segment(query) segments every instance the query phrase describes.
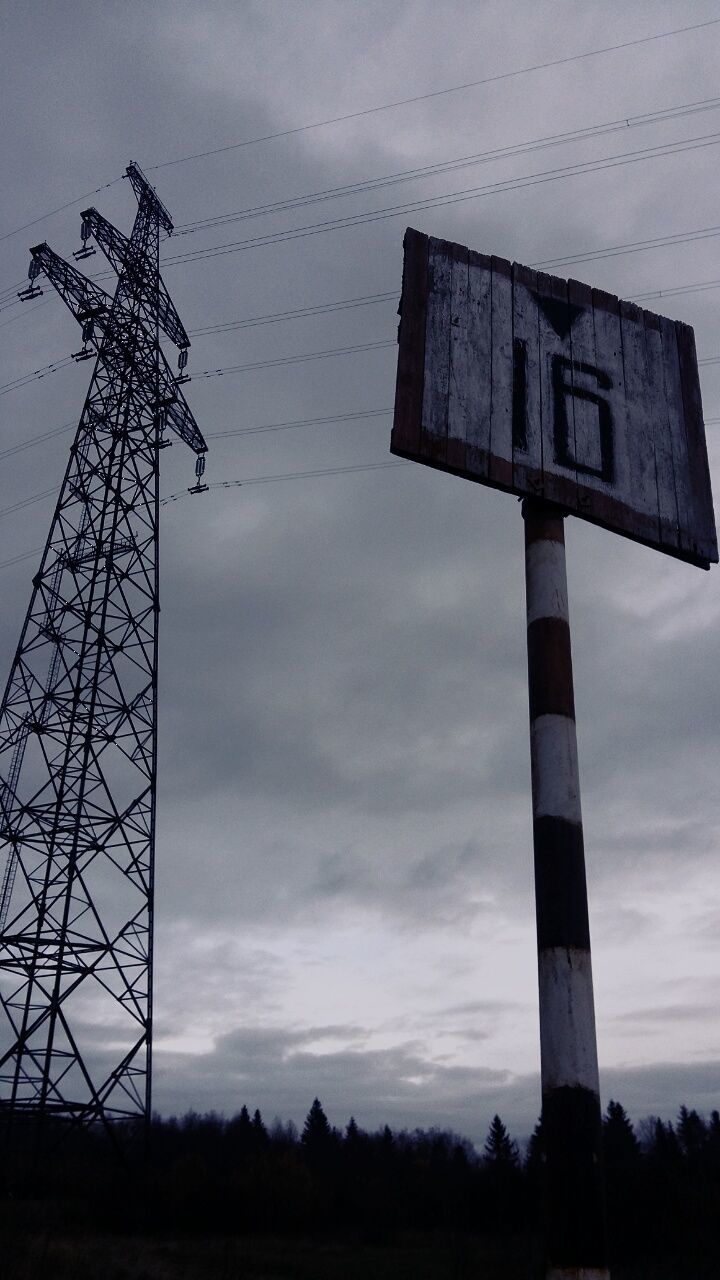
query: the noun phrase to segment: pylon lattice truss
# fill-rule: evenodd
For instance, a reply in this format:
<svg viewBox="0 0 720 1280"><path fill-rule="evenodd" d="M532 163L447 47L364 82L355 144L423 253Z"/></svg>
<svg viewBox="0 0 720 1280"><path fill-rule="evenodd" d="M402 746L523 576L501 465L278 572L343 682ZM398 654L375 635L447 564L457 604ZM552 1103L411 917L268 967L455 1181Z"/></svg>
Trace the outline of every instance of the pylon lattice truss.
<svg viewBox="0 0 720 1280"><path fill-rule="evenodd" d="M0 1003L0 1109L8 1132L22 1115L44 1122L56 1117L82 1125L149 1119L151 1086L153 882L156 778L159 456L168 426L198 455L196 475L201 476L206 445L180 389L160 349L160 328L180 349L180 370L185 369L189 339L159 276L159 230L172 231L171 219L137 165L126 170L139 205L129 240L92 209L83 212L83 259L96 251L86 243L93 235L119 276L113 298L42 244L31 250L29 298L39 294L35 281L43 271L82 326L84 346L75 358L97 358L0 711L0 860Z"/></svg>

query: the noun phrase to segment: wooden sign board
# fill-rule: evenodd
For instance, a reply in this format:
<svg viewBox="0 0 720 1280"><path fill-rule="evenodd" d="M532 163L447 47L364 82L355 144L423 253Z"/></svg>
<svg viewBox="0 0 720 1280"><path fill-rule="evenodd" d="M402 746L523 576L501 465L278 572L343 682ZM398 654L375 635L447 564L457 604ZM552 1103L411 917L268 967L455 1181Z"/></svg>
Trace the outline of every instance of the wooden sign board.
<svg viewBox="0 0 720 1280"><path fill-rule="evenodd" d="M693 329L573 280L567 281L408 229L406 233L395 410L391 452L523 496L539 496L595 523L707 569L718 556Z"/></svg>

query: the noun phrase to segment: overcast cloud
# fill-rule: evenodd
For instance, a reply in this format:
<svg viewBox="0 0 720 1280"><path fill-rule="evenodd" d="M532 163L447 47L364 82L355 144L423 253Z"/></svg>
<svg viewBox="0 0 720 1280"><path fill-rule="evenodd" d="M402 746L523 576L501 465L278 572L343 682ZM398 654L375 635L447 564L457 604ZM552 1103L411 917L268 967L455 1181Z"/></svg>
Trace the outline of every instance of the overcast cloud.
<svg viewBox="0 0 720 1280"><path fill-rule="evenodd" d="M335 1124L447 1125L480 1141L495 1110L522 1136L540 1111L521 522L516 500L415 465L398 466L217 490L163 508L157 901L155 1105L163 1111L254 1108L300 1122L317 1093ZM705 0L503 2L294 0L63 3L5 0L1 58L5 113L2 235L77 197L76 205L0 241L3 288L24 279L30 246L44 239L66 257L79 243L79 210L91 202L126 232L133 222L132 192L118 179L131 158L145 168L178 226L164 257L719 131L718 109L642 126L634 117L716 97L720 25L173 165L179 158L720 16ZM634 1116L719 1105L720 1051L718 1024L718 569L708 574L571 519L566 531L603 1099L619 1097ZM199 376L225 366L395 339L405 225L527 263L717 226L718 145L706 147L167 268L164 278L188 329L385 292L393 301L195 339L187 395L208 442L210 483L389 461L389 415L339 422L333 415L389 409L394 397L395 347L221 377ZM619 119L624 131L182 236L182 224ZM718 233L680 244L557 269L624 296L718 281ZM60 483L71 431L3 460L0 481L2 562L43 546L53 499L4 516L7 505ZM67 355L80 344L74 321L48 286L41 304L0 314L1 384ZM0 397L0 449L79 418L90 368L81 363ZM1 569L0 671L10 667L38 556ZM708 287L646 304L694 325L701 358L718 352L718 292ZM179 442L164 454L163 494L183 493L192 481L194 459ZM720 419L720 365L701 370L706 420ZM215 433L323 417L329 422L241 437ZM716 491L720 482L720 426L707 426Z"/></svg>

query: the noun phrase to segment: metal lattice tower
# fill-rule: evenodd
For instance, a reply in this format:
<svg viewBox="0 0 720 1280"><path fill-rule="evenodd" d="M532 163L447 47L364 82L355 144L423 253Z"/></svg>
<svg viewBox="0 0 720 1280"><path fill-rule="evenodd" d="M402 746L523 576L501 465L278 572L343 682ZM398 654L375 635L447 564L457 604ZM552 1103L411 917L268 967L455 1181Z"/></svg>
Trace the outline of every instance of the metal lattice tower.
<svg viewBox="0 0 720 1280"><path fill-rule="evenodd" d="M113 298L42 244L31 250L29 298L40 294L35 281L43 271L82 326L84 344L76 359L97 358L0 711L0 858L5 857L0 897L0 1106L6 1137L30 1118L43 1127L54 1118L83 1126L100 1124L114 1134L113 1122L149 1119L151 1078L153 883L156 775L159 458L167 426L197 454L198 489L206 446L178 384L160 349L160 329L180 350L180 374L187 363L188 336L159 276L159 231L172 232L171 218L136 164L126 169L139 206L129 240L93 209L83 212L81 259L95 252L87 243L92 235L119 276Z"/></svg>

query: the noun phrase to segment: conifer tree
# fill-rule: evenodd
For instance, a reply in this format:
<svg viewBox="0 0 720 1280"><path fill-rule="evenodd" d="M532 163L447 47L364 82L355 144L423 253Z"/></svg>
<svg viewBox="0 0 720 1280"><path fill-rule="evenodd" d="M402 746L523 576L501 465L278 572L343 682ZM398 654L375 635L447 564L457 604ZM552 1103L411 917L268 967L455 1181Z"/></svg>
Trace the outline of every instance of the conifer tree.
<svg viewBox="0 0 720 1280"><path fill-rule="evenodd" d="M302 1144L309 1150L315 1150L326 1149L331 1139L331 1129L319 1099L316 1096L306 1118L301 1138Z"/></svg>
<svg viewBox="0 0 720 1280"><path fill-rule="evenodd" d="M544 1147L544 1137L542 1121L542 1116L535 1126L528 1142L525 1160L525 1168L531 1180L537 1180L543 1163Z"/></svg>
<svg viewBox="0 0 720 1280"><path fill-rule="evenodd" d="M683 1153L690 1163L696 1163L705 1145L707 1137L707 1128L696 1110L689 1110L684 1104L680 1109L676 1132Z"/></svg>
<svg viewBox="0 0 720 1280"><path fill-rule="evenodd" d="M659 1117L655 1123L652 1144L650 1150L650 1154L655 1163L667 1169L671 1169L681 1161L682 1154L680 1145L674 1127L671 1122L664 1123Z"/></svg>
<svg viewBox="0 0 720 1280"><path fill-rule="evenodd" d="M259 1109L256 1109L253 1115L252 1122L252 1131L255 1144L258 1148L267 1145L268 1139L268 1134Z"/></svg>
<svg viewBox="0 0 720 1280"><path fill-rule="evenodd" d="M240 1111L230 1122L228 1129L228 1136L232 1144L241 1154L249 1151L253 1145L253 1133L252 1124L247 1106L243 1105Z"/></svg>
<svg viewBox="0 0 720 1280"><path fill-rule="evenodd" d="M519 1168L519 1155L517 1145L509 1136L506 1127L497 1113L492 1120L485 1144L483 1153L486 1164L492 1168Z"/></svg>
<svg viewBox="0 0 720 1280"><path fill-rule="evenodd" d="M706 1162L711 1173L716 1177L720 1177L720 1112L713 1109L708 1128L706 1151Z"/></svg>
<svg viewBox="0 0 720 1280"><path fill-rule="evenodd" d="M632 1165L640 1155L640 1145L634 1131L633 1125L622 1105L618 1102L610 1099L602 1125L603 1139L603 1150L606 1161L611 1165Z"/></svg>

